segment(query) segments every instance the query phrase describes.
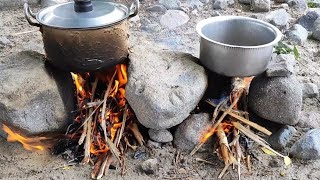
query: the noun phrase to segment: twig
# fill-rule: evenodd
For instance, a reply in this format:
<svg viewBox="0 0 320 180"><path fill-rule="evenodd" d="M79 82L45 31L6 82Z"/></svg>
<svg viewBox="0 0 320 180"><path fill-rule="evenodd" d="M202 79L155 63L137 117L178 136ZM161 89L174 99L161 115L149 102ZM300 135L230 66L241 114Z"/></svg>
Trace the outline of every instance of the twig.
<svg viewBox="0 0 320 180"><path fill-rule="evenodd" d="M116 143L116 147L118 147L123 134L127 118L127 105L125 105L123 112L123 117L122 124L119 135L115 142L116 142L115 145Z"/></svg>
<svg viewBox="0 0 320 180"><path fill-rule="evenodd" d="M217 165L209 161L198 158L196 158L194 159L198 162L203 162L207 164L213 165Z"/></svg>
<svg viewBox="0 0 320 180"><path fill-rule="evenodd" d="M104 136L106 143L108 146L111 152L116 158L120 163L120 153L116 147L110 139L110 138L107 137L107 130L105 116L106 109L106 105L107 99L111 89L112 83L115 77L117 71L115 71L110 81L109 82L107 89L105 93L104 98L102 110L102 112L101 119L102 117L101 126L102 127L104 134Z"/></svg>
<svg viewBox="0 0 320 180"><path fill-rule="evenodd" d="M85 150L84 154L84 158L82 162L84 163L88 163L90 159L90 149L92 141L92 136L91 138L92 132L92 125L91 127L92 121L92 116L90 116L88 121L87 124L87 128L85 141L84 150ZM91 97L91 101L93 101L94 97L94 96L98 82L98 78L96 76L94 83L92 85ZM91 107L89 110L89 114L93 114L93 110Z"/></svg>
<svg viewBox="0 0 320 180"><path fill-rule="evenodd" d="M142 146L145 142L141 133L140 132L136 123L132 123L129 127L131 131L132 131L134 136L140 145Z"/></svg>
<svg viewBox="0 0 320 180"><path fill-rule="evenodd" d="M104 153L102 154L98 157L98 160L97 160L91 173L91 177L92 179L96 179L97 177L97 175L105 158L106 156L106 154Z"/></svg>
<svg viewBox="0 0 320 180"><path fill-rule="evenodd" d="M108 152L104 159L102 165L101 163L101 167L98 174L96 179L101 179L105 173L105 169L108 168L109 168L108 163L109 159L113 158L112 157L112 153L110 153Z"/></svg>
<svg viewBox="0 0 320 180"><path fill-rule="evenodd" d="M211 133L209 137L213 135L215 130L225 117L232 109L237 103L239 101L241 93L242 94L244 90L245 89L240 89L238 92L240 95L236 97L234 101L228 108L221 116L219 119L214 125L210 131ZM205 142L206 141L204 141L200 142L191 152L190 155L192 155L196 153L202 146Z"/></svg>

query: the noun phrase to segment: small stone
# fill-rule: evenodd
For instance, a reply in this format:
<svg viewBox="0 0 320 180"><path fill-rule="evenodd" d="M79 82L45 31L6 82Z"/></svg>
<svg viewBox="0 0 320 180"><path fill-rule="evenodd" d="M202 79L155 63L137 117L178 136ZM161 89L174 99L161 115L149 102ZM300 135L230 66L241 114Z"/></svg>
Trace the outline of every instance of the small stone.
<svg viewBox="0 0 320 180"><path fill-rule="evenodd" d="M170 131L166 130L159 130L149 129L148 133L151 139L157 142L165 143L170 142L173 140L173 136Z"/></svg>
<svg viewBox="0 0 320 180"><path fill-rule="evenodd" d="M319 90L317 85L313 83L304 83L303 86L303 97L306 98L317 98L319 95Z"/></svg>
<svg viewBox="0 0 320 180"><path fill-rule="evenodd" d="M153 5L148 7L147 6L146 11L150 12L154 12L163 13L167 11L165 10L167 10L165 6L161 5Z"/></svg>
<svg viewBox="0 0 320 180"><path fill-rule="evenodd" d="M153 24L148 24L144 26L141 27L141 29L147 32L152 33L159 32L161 30L161 26L157 23L151 23Z"/></svg>
<svg viewBox="0 0 320 180"><path fill-rule="evenodd" d="M290 16L285 9L277 9L279 10L275 10L269 13L266 18L268 22L276 26L281 29L284 29L288 27L289 20L291 16Z"/></svg>
<svg viewBox="0 0 320 180"><path fill-rule="evenodd" d="M0 36L0 45L2 45L6 46L11 44L11 42L8 38L4 36Z"/></svg>
<svg viewBox="0 0 320 180"><path fill-rule="evenodd" d="M311 31L313 27L314 23L319 16L320 18L320 8L317 12L317 10L313 11L308 11L306 15L303 15L303 16L299 18L298 23L309 31Z"/></svg>
<svg viewBox="0 0 320 180"><path fill-rule="evenodd" d="M308 8L307 4L305 0L288 0L287 4L292 8L301 12L303 12L307 10Z"/></svg>
<svg viewBox="0 0 320 180"><path fill-rule="evenodd" d="M270 0L252 0L251 3L251 4L253 11L258 12L266 12L270 11Z"/></svg>
<svg viewBox="0 0 320 180"><path fill-rule="evenodd" d="M148 140L147 143L148 147L158 149L162 148L161 147L161 143L150 140Z"/></svg>
<svg viewBox="0 0 320 180"><path fill-rule="evenodd" d="M178 0L159 0L159 4L160 4L167 8L168 9L177 9L175 10L181 9L181 2Z"/></svg>
<svg viewBox="0 0 320 180"><path fill-rule="evenodd" d="M215 0L213 4L213 9L226 9L228 5L228 0Z"/></svg>
<svg viewBox="0 0 320 180"><path fill-rule="evenodd" d="M288 32L287 31L286 35L293 43L301 45L302 44L307 40L308 36L308 32L304 27L299 24L295 24L292 28L290 28Z"/></svg>
<svg viewBox="0 0 320 180"><path fill-rule="evenodd" d="M251 4L251 0L239 0L239 3L247 5L250 5Z"/></svg>
<svg viewBox="0 0 320 180"><path fill-rule="evenodd" d="M203 6L203 3L201 1L197 0L187 0L187 3L192 9L197 8L198 9Z"/></svg>
<svg viewBox="0 0 320 180"><path fill-rule="evenodd" d="M200 139L204 132L210 125L210 123L209 114L203 113L199 114L194 114L189 117L181 124L180 124L175 133L174 140L174 144L177 148L182 150L189 151L193 149L199 142Z"/></svg>
<svg viewBox="0 0 320 180"><path fill-rule="evenodd" d="M320 17L318 18L317 19L314 23L312 33L312 37L317 40L320 41Z"/></svg>
<svg viewBox="0 0 320 180"><path fill-rule="evenodd" d="M165 27L169 29L174 29L178 27L183 25L189 21L189 17L185 12L178 10L167 10L165 14L161 16L160 20L160 24Z"/></svg>
<svg viewBox="0 0 320 180"><path fill-rule="evenodd" d="M143 162L141 166L142 170L147 174L154 174L156 171L159 165L158 164L158 159L156 158L152 159L149 159Z"/></svg>
<svg viewBox="0 0 320 180"><path fill-rule="evenodd" d="M266 76L269 77L286 77L292 75L294 72L294 66L296 62L295 59L294 55L290 54L282 54L276 55L278 54L273 54L270 62L266 70Z"/></svg>
<svg viewBox="0 0 320 180"><path fill-rule="evenodd" d="M302 111L301 113L301 117L299 123L297 125L302 128L316 128L320 127L320 112L316 111L312 111L308 110L309 111Z"/></svg>
<svg viewBox="0 0 320 180"><path fill-rule="evenodd" d="M58 4L65 3L70 1L72 0L41 0L41 7L44 7L42 8L52 6Z"/></svg>
<svg viewBox="0 0 320 180"><path fill-rule="evenodd" d="M319 159L320 157L320 128L318 128L309 131L291 147L290 152L290 153L292 156L297 158L309 160L314 159Z"/></svg>
<svg viewBox="0 0 320 180"><path fill-rule="evenodd" d="M273 133L270 137L268 141L273 148L281 150L286 147L287 143L290 142L297 131L294 127L286 125L280 129L280 130L275 133Z"/></svg>
<svg viewBox="0 0 320 180"><path fill-rule="evenodd" d="M252 111L260 117L277 123L288 125L294 125L299 122L299 116L301 111L302 103L302 89L301 85L298 81L294 75L286 77L266 77L262 75L254 77L251 83L249 93L249 106Z"/></svg>
<svg viewBox="0 0 320 180"><path fill-rule="evenodd" d="M280 6L284 9L288 10L289 9L289 5L286 3L282 3Z"/></svg>

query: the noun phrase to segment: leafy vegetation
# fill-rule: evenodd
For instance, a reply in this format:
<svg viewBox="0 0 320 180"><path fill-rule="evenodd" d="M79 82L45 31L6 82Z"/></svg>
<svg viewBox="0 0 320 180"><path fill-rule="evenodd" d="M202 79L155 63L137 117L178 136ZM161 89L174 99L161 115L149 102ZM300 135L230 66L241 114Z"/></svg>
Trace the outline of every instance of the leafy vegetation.
<svg viewBox="0 0 320 180"><path fill-rule="evenodd" d="M311 1L308 1L307 4L308 7L311 8L317 8L318 7L316 3Z"/></svg>
<svg viewBox="0 0 320 180"><path fill-rule="evenodd" d="M274 53L279 54L288 54L293 53L296 59L299 59L300 55L300 54L296 46L295 46L292 48L286 44L282 42L279 42L277 46L276 45Z"/></svg>

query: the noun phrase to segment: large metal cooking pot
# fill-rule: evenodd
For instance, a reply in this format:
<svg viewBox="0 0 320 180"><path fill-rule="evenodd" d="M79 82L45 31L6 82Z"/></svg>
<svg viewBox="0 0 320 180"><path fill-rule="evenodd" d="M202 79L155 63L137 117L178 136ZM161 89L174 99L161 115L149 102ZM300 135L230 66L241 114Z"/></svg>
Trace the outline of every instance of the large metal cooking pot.
<svg viewBox="0 0 320 180"><path fill-rule="evenodd" d="M133 4L129 7L118 3L102 1L76 0L75 1L56 5L45 8L36 14L32 13L27 3L24 4L24 11L26 19L31 25L40 27L43 38L44 46L47 58L53 65L63 70L77 72L84 72L101 70L113 66L126 60L128 55L128 24L127 19L134 16L138 13L139 5L139 0L134 0Z"/></svg>
<svg viewBox="0 0 320 180"><path fill-rule="evenodd" d="M282 34L279 29L268 23L255 19L246 17L234 16L219 16L206 19L198 23L196 28L198 33L201 37L200 44L200 60L203 65L214 72L223 75L233 77L243 77L257 75L265 71L272 56L273 46L281 40Z"/></svg>

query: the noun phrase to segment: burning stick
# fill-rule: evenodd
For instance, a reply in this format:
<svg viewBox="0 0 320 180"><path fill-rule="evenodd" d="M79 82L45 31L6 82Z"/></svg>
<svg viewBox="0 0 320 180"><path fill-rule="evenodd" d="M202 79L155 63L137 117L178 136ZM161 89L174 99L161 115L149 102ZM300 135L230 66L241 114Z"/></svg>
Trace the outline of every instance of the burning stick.
<svg viewBox="0 0 320 180"><path fill-rule="evenodd" d="M111 89L112 83L115 77L116 73L116 70L112 77L108 85L107 89L105 93L103 104L102 111L102 113L101 118L102 116L101 126L103 130L104 134L104 137L107 144L108 145L111 152L116 158L119 162L120 160L120 153L119 151L113 143L107 136L107 131L105 115L106 109L106 105L107 99L109 95Z"/></svg>
<svg viewBox="0 0 320 180"><path fill-rule="evenodd" d="M91 136L92 132L92 128L91 126L92 122L92 118L93 112L92 108L90 108L89 111L90 116L88 122L86 124L87 127L86 132L86 139L84 147L85 151L83 162L84 163L88 163L90 159L90 148L92 140ZM91 102L94 100L94 96L98 82L98 78L95 78L95 80L92 86L92 87Z"/></svg>
<svg viewBox="0 0 320 180"><path fill-rule="evenodd" d="M191 152L190 155L192 155L196 153L203 145L207 140L210 137L214 134L215 130L218 126L223 120L227 114L231 111L234 106L236 105L240 98L240 95L238 95L235 99L234 101L228 108L221 116L219 119L214 125L211 129L209 133L206 137L206 139L204 139L196 146L195 147ZM241 89L236 93L241 94L244 92L244 89Z"/></svg>
<svg viewBox="0 0 320 180"><path fill-rule="evenodd" d="M105 158L106 156L106 154L104 153L100 155L96 163L95 163L93 171L91 173L91 177L92 179L96 179L97 177L97 175Z"/></svg>

